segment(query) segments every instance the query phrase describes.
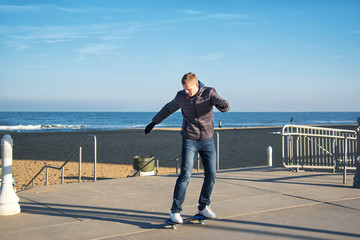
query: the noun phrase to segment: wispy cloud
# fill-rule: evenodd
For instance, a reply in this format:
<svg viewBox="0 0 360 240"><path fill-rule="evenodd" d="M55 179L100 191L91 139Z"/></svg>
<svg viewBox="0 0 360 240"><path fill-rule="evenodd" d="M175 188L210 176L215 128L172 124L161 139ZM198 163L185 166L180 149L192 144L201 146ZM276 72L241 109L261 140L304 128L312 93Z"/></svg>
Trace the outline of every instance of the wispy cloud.
<svg viewBox="0 0 360 240"><path fill-rule="evenodd" d="M17 45L21 44L29 47L34 44L38 44L39 42L47 44L52 44L71 41L86 40L95 40L93 39L111 41L129 38L132 34L142 30L143 26L141 24L129 22L130 23L117 23L95 24L89 25L67 26L0 26L0 36L4 39L1 44L6 44L9 48L13 45L15 49L20 49L13 44L11 45L7 44L13 41L17 43Z"/></svg>
<svg viewBox="0 0 360 240"><path fill-rule="evenodd" d="M0 35L4 38L11 40L14 40L20 42L21 40L25 44L29 45L40 42L47 43L53 43L58 42L69 41L75 39L84 38L84 35L81 33L84 33L86 29L82 29L81 27L72 26L68 27L62 26L9 26L5 27L0 25Z"/></svg>
<svg viewBox="0 0 360 240"><path fill-rule="evenodd" d="M4 49L14 49L20 51L24 50L25 49L29 48L29 45L20 41L16 41L12 40L14 41L5 41L1 44L4 46Z"/></svg>
<svg viewBox="0 0 360 240"><path fill-rule="evenodd" d="M70 13L83 13L100 11L119 12L127 12L134 11L134 9L127 9L113 8L91 7L84 7L80 8L70 7L64 7L56 5L46 4L42 5L38 5L34 4L35 5L0 5L0 11L5 12L26 12L33 11L58 11Z"/></svg>
<svg viewBox="0 0 360 240"><path fill-rule="evenodd" d="M99 58L106 59L109 57L115 57L120 58L124 60L122 56L118 53L118 47L113 44L101 43L99 44L89 44L85 46L85 47L78 50L79 56L77 60L78 61L83 61L89 58L94 56Z"/></svg>
<svg viewBox="0 0 360 240"><path fill-rule="evenodd" d="M183 9L179 11L186 14L195 15L205 14L205 12L201 11L194 10L188 9Z"/></svg>
<svg viewBox="0 0 360 240"><path fill-rule="evenodd" d="M250 15L244 14L223 13L209 13L202 11L187 9L185 10L180 10L180 12L185 13L183 14L188 15L187 17L177 18L169 20L168 22L180 22L189 21L204 20L208 19L219 20L229 21L230 20L250 20L254 18Z"/></svg>
<svg viewBox="0 0 360 240"><path fill-rule="evenodd" d="M53 5L0 5L0 11L14 12L27 11L42 11L47 10L45 11L54 10L66 12L72 12L76 13L81 12L86 12L90 9L80 8L74 8L64 7Z"/></svg>
<svg viewBox="0 0 360 240"><path fill-rule="evenodd" d="M248 19L252 17L250 15L242 14L224 13L208 13L203 11L187 9L182 9L184 10L180 10L180 12L190 15L203 15L201 16L205 18L222 19L226 19L224 20L233 19Z"/></svg>
<svg viewBox="0 0 360 240"><path fill-rule="evenodd" d="M204 55L199 56L198 59L201 61L205 61L203 62L210 61L214 61L225 57L225 52L220 52L216 53L212 53Z"/></svg>
<svg viewBox="0 0 360 240"><path fill-rule="evenodd" d="M11 12L28 11L34 11L38 10L38 6L34 5L0 5L0 11L5 12Z"/></svg>
<svg viewBox="0 0 360 240"><path fill-rule="evenodd" d="M243 19L250 19L251 17L250 15L236 14L221 13L217 13L215 14L211 14L207 15L208 17L209 18L222 20L226 20Z"/></svg>

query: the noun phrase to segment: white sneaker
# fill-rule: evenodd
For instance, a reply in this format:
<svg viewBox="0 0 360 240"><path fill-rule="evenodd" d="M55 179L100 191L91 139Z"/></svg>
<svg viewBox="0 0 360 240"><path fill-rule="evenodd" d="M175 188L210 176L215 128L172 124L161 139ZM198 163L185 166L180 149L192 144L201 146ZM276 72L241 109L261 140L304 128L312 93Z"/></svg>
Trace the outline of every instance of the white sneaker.
<svg viewBox="0 0 360 240"><path fill-rule="evenodd" d="M183 223L183 220L180 214L181 213L170 213L170 217L173 222L175 223L179 223L179 224Z"/></svg>
<svg viewBox="0 0 360 240"><path fill-rule="evenodd" d="M199 209L199 214L202 215L207 218L214 218L216 217L215 213L211 210L209 206L207 206L202 210L200 211Z"/></svg>

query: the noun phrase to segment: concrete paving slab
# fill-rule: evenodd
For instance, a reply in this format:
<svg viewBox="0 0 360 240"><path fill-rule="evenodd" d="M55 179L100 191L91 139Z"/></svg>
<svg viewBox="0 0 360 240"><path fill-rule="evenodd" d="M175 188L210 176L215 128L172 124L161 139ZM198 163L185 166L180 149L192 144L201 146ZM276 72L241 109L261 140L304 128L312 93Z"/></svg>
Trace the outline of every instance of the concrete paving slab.
<svg viewBox="0 0 360 240"><path fill-rule="evenodd" d="M198 238L217 239L290 239L353 239L360 238L360 230L357 223L360 218L360 191L350 187L350 182L346 185L342 185L342 175L317 172L308 172L294 173L281 168L256 167L219 172L211 206L217 215L217 219L207 221L205 225L197 224L185 224L174 230L164 223L168 216L172 198L173 189L176 179L176 175L107 180L102 181L38 187L19 192L22 214L0 218L1 239L170 239ZM187 218L196 212L198 197L203 179L202 175L194 174L189 185L182 215ZM348 180L352 177L349 173Z"/></svg>
<svg viewBox="0 0 360 240"><path fill-rule="evenodd" d="M0 217L0 232L2 235L1 240L3 237L11 232L17 232L22 231L25 229L35 229L42 228L44 224L48 225L52 225L71 224L77 221L76 219L70 218L62 213L55 209L49 208L46 206L21 197L21 203L20 201L21 209L21 213L16 215ZM46 215L40 214L40 213L46 211L49 213ZM11 223L11 226L8 225L7 222ZM33 206L30 208L27 206Z"/></svg>
<svg viewBox="0 0 360 240"><path fill-rule="evenodd" d="M305 208L299 207L291 209L283 209L254 214L238 217L229 217L209 221L204 225L195 224L180 226L177 230L165 229L143 233L138 233L126 236L111 237L106 239L189 239L196 239L200 238L209 239L358 239L360 235L358 228L358 222L354 221L349 223L348 220L354 217L353 212L349 208L347 212L340 209L334 209L331 205L319 205L308 206ZM359 200L353 203L360 207ZM342 216L337 217L338 213Z"/></svg>

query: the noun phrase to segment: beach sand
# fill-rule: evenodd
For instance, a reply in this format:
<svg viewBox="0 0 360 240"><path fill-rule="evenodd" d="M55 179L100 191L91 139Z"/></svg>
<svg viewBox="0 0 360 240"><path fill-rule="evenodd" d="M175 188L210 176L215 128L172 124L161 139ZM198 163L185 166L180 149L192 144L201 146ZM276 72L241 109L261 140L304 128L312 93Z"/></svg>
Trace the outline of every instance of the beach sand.
<svg viewBox="0 0 360 240"><path fill-rule="evenodd" d="M17 159L13 161L13 168L16 190L21 190L24 184L28 184L31 180L44 165L48 165L56 167L62 166L63 162L57 161L31 160L19 160ZM124 178L133 175L133 169L132 165L98 163L96 169L96 174L97 180L101 180L117 178ZM79 166L78 162L69 162L64 168L64 183L69 183L78 182L79 170ZM85 162L81 167L81 181L94 181L94 164ZM48 185L61 184L61 170L53 169L49 168L48 177ZM46 171L44 170L34 181L34 185L46 185ZM176 172L175 168L159 167L159 174L172 174Z"/></svg>
<svg viewBox="0 0 360 240"><path fill-rule="evenodd" d="M181 153L181 144L182 138L178 129L166 130L155 128L149 135L145 135L143 129L114 130L110 131L44 133L9 133L12 137L14 142L13 151L13 169L16 185L19 190L23 184L28 183L35 174L45 165L60 166L67 160L89 134L94 134L97 139L97 179L103 179L127 177L133 173L132 163L134 155L153 155L157 158L176 159ZM267 149L270 145L273 150L273 166L282 166L281 157L281 135L276 133L281 133L281 127L264 127L262 128L224 129L217 130L220 138L220 169L227 169L254 166L262 166L267 164ZM94 168L94 141L91 137L83 147L82 166L82 180L92 180ZM65 183L78 181L78 153L65 167ZM159 174L175 173L175 163L168 161L160 161ZM61 184L61 170L49 169L49 184ZM45 171L35 180L35 185L45 185ZM335 126L339 128L355 129L355 126Z"/></svg>

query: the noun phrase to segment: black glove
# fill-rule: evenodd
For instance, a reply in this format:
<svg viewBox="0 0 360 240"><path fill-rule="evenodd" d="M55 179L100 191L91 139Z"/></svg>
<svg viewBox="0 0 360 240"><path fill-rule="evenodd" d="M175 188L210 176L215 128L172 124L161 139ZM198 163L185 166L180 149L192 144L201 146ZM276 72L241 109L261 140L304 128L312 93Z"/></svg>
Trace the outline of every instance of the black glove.
<svg viewBox="0 0 360 240"><path fill-rule="evenodd" d="M145 135L148 134L149 134L156 124L155 122L152 122L146 126L145 131Z"/></svg>
<svg viewBox="0 0 360 240"><path fill-rule="evenodd" d="M228 105L225 100L219 100L217 104L216 105L218 108L223 109L227 108L228 106Z"/></svg>

